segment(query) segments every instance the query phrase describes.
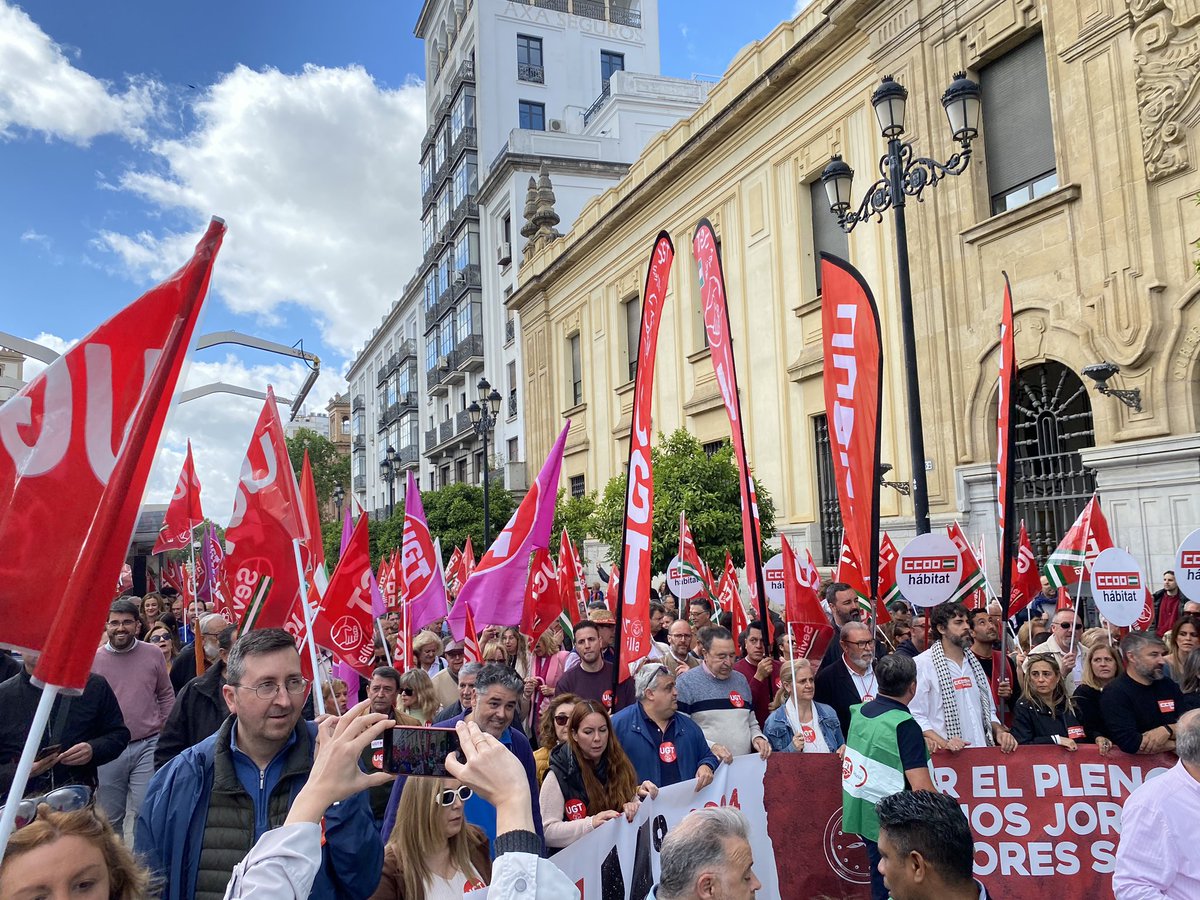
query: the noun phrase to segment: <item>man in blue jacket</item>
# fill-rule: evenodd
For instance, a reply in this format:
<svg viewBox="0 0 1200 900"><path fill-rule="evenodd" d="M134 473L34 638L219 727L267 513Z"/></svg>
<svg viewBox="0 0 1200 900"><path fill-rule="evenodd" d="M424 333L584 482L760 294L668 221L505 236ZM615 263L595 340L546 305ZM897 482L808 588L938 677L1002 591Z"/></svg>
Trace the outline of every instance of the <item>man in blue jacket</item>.
<svg viewBox="0 0 1200 900"><path fill-rule="evenodd" d="M697 792L712 782L718 761L708 744L701 728L687 716L677 712L678 702L674 675L661 663L647 662L635 675L635 691L638 702L620 711L612 717L613 732L633 764L639 782L648 780L660 788L695 778Z"/></svg>
<svg viewBox="0 0 1200 900"><path fill-rule="evenodd" d="M164 881L162 896L168 900L222 900L233 869L264 832L282 825L297 794L307 781L314 757L316 726L299 720L310 682L302 676L299 656L292 637L280 628L251 631L236 642L228 655L223 696L232 715L215 735L184 751L155 774L149 786L137 823L135 849ZM330 808L324 819L322 863L309 897L319 900L370 897L379 883L384 851L364 792Z"/></svg>

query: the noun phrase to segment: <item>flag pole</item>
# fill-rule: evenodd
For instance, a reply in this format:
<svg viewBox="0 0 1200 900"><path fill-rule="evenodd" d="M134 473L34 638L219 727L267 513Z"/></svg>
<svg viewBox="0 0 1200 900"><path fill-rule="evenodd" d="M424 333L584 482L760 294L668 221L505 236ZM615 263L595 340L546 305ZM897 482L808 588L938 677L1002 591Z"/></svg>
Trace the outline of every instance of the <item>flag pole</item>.
<svg viewBox="0 0 1200 900"><path fill-rule="evenodd" d="M318 716L326 715L324 700L321 690L320 668L313 631L312 613L307 600L307 584L300 552L300 538L292 540L300 587L299 598L303 613L307 635L307 642L313 669L314 705Z"/></svg>
<svg viewBox="0 0 1200 900"><path fill-rule="evenodd" d="M189 533L190 576L191 592L191 611L193 618L193 642L195 662L195 670L197 677L205 672L205 660L202 637L199 620L196 616L196 603L198 602L194 540L195 534L194 528Z"/></svg>
<svg viewBox="0 0 1200 900"><path fill-rule="evenodd" d="M0 859L3 859L7 844L14 829L16 818L28 781L43 734L48 723L55 699L60 688L53 685L43 685L32 723L16 768L0 822Z"/></svg>
<svg viewBox="0 0 1200 900"><path fill-rule="evenodd" d="M386 636L382 628L381 620L376 619L376 631L380 638L388 665L393 666L392 656L388 644Z"/></svg>
<svg viewBox="0 0 1200 900"><path fill-rule="evenodd" d="M794 666L795 661L794 652L794 636L792 622L787 622L787 629L789 640L789 663L791 670L792 692L791 690L793 705L797 719L799 722L798 703L796 680Z"/></svg>

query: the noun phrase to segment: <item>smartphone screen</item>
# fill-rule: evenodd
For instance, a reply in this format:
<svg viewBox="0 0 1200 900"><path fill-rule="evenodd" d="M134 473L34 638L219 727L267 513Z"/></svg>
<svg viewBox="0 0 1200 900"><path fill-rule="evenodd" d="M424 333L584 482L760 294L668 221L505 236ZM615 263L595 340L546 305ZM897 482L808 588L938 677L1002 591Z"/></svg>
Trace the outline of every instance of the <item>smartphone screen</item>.
<svg viewBox="0 0 1200 900"><path fill-rule="evenodd" d="M407 726L398 726L383 732L383 752L382 767L385 772L409 776L423 776L448 777L444 759L450 754L459 751L460 745L457 733L454 729Z"/></svg>
<svg viewBox="0 0 1200 900"><path fill-rule="evenodd" d="M41 749L36 755L35 760L39 761L60 752L61 748L61 744L53 744Z"/></svg>

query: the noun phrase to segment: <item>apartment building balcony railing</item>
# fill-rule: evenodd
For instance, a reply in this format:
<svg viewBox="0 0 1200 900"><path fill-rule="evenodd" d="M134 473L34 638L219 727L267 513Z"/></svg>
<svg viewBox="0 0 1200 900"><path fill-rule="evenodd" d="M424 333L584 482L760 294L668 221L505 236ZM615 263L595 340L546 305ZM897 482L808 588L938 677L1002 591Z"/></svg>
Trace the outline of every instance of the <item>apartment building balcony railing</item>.
<svg viewBox="0 0 1200 900"><path fill-rule="evenodd" d="M536 65L525 63L517 63L517 77L519 81L541 84L544 83L544 67L540 65Z"/></svg>
<svg viewBox="0 0 1200 900"><path fill-rule="evenodd" d="M615 6L610 6L608 12L608 20L614 24L627 26L640 29L642 26L642 19L640 10Z"/></svg>
<svg viewBox="0 0 1200 900"><path fill-rule="evenodd" d="M473 288L481 288L481 277L480 266L476 264L471 264L459 270L452 275L452 286L456 300L469 290Z"/></svg>
<svg viewBox="0 0 1200 900"><path fill-rule="evenodd" d="M395 355L398 364L410 359L415 359L417 356L417 345L415 339L409 338L401 343Z"/></svg>
<svg viewBox="0 0 1200 900"><path fill-rule="evenodd" d="M510 343L515 340L515 318L510 317L506 320L505 327L505 343Z"/></svg>
<svg viewBox="0 0 1200 900"><path fill-rule="evenodd" d="M562 12L569 12L569 5L568 0L533 0L532 4L525 5L532 5L539 8Z"/></svg>
<svg viewBox="0 0 1200 900"><path fill-rule="evenodd" d="M430 245L425 251L420 268L423 270L427 268L445 248L447 243L440 235L434 239Z"/></svg>
<svg viewBox="0 0 1200 900"><path fill-rule="evenodd" d="M465 410L461 410L456 414L455 421L455 436L460 436L468 434L473 434L474 429L471 421L469 411Z"/></svg>
<svg viewBox="0 0 1200 900"><path fill-rule="evenodd" d="M470 126L462 129L452 145L450 154L448 159L457 161L463 152L470 150L477 150L477 128Z"/></svg>
<svg viewBox="0 0 1200 900"><path fill-rule="evenodd" d="M507 414L508 418L515 418L517 415L517 394L514 389L509 395L507 399Z"/></svg>
<svg viewBox="0 0 1200 900"><path fill-rule="evenodd" d="M605 4L604 0L574 0L573 7L574 14L581 17L593 19L601 21L605 21Z"/></svg>
<svg viewBox="0 0 1200 900"><path fill-rule="evenodd" d="M455 425L453 420L440 423L439 428L439 444L445 443L452 439L455 433Z"/></svg>
<svg viewBox="0 0 1200 900"><path fill-rule="evenodd" d="M459 341L452 355L451 366L455 371L464 372L477 367L482 369L484 352L483 337L479 334L472 334Z"/></svg>
<svg viewBox="0 0 1200 900"><path fill-rule="evenodd" d="M381 385L386 382L389 371L389 368L386 362L377 369L377 384Z"/></svg>
<svg viewBox="0 0 1200 900"><path fill-rule="evenodd" d="M360 433L353 436L352 441L352 447L354 451L365 451L366 445L366 439L365 435Z"/></svg>
<svg viewBox="0 0 1200 900"><path fill-rule="evenodd" d="M426 453L430 452L437 445L439 441L438 437L439 433L437 427L426 430L424 438L424 444Z"/></svg>
<svg viewBox="0 0 1200 900"><path fill-rule="evenodd" d="M426 320L426 324L427 332L434 325L449 311L453 308L455 301L455 292L452 284L442 291L437 300L432 307L427 313Z"/></svg>
<svg viewBox="0 0 1200 900"><path fill-rule="evenodd" d="M600 95L584 113L583 118L585 128L590 121L603 107L607 102L610 97L611 90L609 81L605 81Z"/></svg>
<svg viewBox="0 0 1200 900"><path fill-rule="evenodd" d="M398 407L401 414L414 410L417 406L417 395L415 391L407 391L398 393L396 406Z"/></svg>
<svg viewBox="0 0 1200 900"><path fill-rule="evenodd" d="M409 467L415 465L419 460L419 449L415 443L411 443L400 447L397 451L396 464L402 467Z"/></svg>
<svg viewBox="0 0 1200 900"><path fill-rule="evenodd" d="M352 400L352 411L365 410L365 399L363 395L357 393Z"/></svg>
<svg viewBox="0 0 1200 900"><path fill-rule="evenodd" d="M447 236L453 233L464 220L469 217L478 218L478 203L474 195L468 195L455 207L442 233Z"/></svg>
<svg viewBox="0 0 1200 900"><path fill-rule="evenodd" d="M354 475L353 482L353 488L357 491L364 491L366 488L366 478L365 474Z"/></svg>
<svg viewBox="0 0 1200 900"><path fill-rule="evenodd" d="M615 24L638 28L642 28L642 20L640 10L614 5L616 0L575 0L520 0L511 0L511 2L522 5L562 12L572 12L578 16L602 21L606 19Z"/></svg>
<svg viewBox="0 0 1200 900"><path fill-rule="evenodd" d="M399 417L399 403L393 403L386 406L381 406L378 413L377 430L381 432L385 431L389 425Z"/></svg>

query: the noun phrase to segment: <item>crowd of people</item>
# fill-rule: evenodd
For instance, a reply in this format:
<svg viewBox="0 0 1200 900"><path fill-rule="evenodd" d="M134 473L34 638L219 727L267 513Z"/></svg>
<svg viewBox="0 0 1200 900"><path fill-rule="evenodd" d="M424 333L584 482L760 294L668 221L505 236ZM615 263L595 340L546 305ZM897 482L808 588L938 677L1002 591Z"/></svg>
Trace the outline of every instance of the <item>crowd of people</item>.
<svg viewBox="0 0 1200 900"><path fill-rule="evenodd" d="M1200 708L1200 615L1171 581L1156 600L1157 619L1144 632L1089 627L1069 604L1040 602L1007 621L997 602L974 610L956 602L916 611L900 600L889 606L890 622L873 630L853 589L835 582L823 592L835 638L820 659L791 658L785 623L752 621L738 633L701 598L679 605L668 595L650 605L655 651L625 682L615 682L614 615L597 599L568 633L557 622L532 642L516 627L486 626L479 636L482 661L466 661L466 648L436 623L412 637L412 666L404 671L392 666L398 624L393 614L382 619L373 676L356 688L320 672L327 716L317 717L301 656L288 633L265 628L242 635L223 617L159 594L113 601L86 690L56 700L22 801L6 797L40 692L30 681L37 655L0 659L0 795L21 805L18 830L0 867L0 899L26 878L78 878L107 889L79 896L446 898L522 871L529 884L560 885L545 859L613 819L633 820L641 804L667 786L691 781L699 792L736 756L776 752L834 754L885 773L867 794L846 794L843 829L864 837L872 867L874 897L933 897L929 884L971 885L969 832L956 805L935 793L930 756L992 746L1010 754L1029 744L1056 745L1068 753L1093 742L1101 754L1178 752L1184 786L1200 791L1196 708ZM728 879L734 896L752 896L755 887L744 821L715 814L671 829L663 845L659 900L694 896L702 879ZM383 730L400 725L455 729L463 752L447 761L447 777L394 777L380 771ZM1117 869L1122 878L1154 880L1145 861L1125 852ZM931 823L969 841L965 858L939 847ZM1158 808L1141 805L1137 821L1150 828ZM52 846L72 866L46 868Z"/></svg>

